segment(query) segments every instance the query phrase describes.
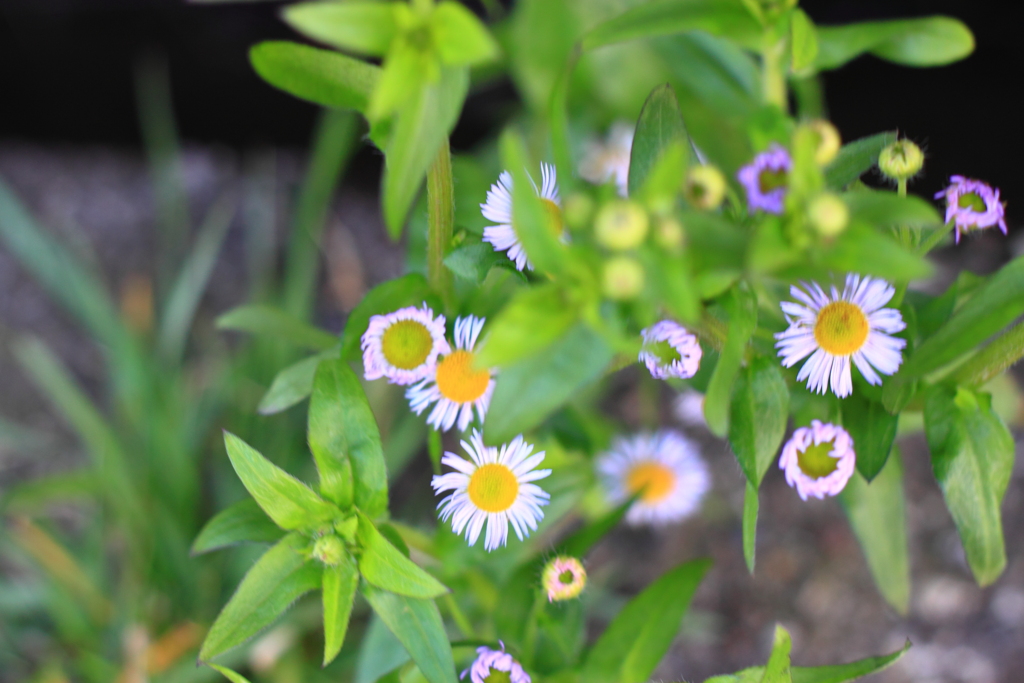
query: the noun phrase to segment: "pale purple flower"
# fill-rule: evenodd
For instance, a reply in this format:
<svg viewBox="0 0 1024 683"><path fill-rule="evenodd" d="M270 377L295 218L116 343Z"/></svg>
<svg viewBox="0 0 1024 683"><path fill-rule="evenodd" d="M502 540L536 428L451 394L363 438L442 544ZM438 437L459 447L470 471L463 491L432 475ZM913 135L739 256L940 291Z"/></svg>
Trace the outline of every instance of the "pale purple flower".
<svg viewBox="0 0 1024 683"><path fill-rule="evenodd" d="M802 500L812 497L822 499L828 496L834 496L841 492L854 472L856 458L853 441L848 432L841 427L833 424L812 420L811 426L798 428L783 448L779 463L780 469L784 470L787 483L796 489Z"/></svg>
<svg viewBox="0 0 1024 683"><path fill-rule="evenodd" d="M547 593L549 602L567 600L577 597L585 587L587 575L585 570L580 561L574 557L564 556L559 556L548 562L542 573L542 585Z"/></svg>
<svg viewBox="0 0 1024 683"><path fill-rule="evenodd" d="M478 655L470 667L460 674L460 679L464 678L468 672L472 683L484 683L490 675L492 670L509 673L510 683L531 683L531 677L525 673L521 665L509 654L505 652L503 642L499 641L501 645L501 650L496 650L483 646L477 648Z"/></svg>
<svg viewBox="0 0 1024 683"><path fill-rule="evenodd" d="M977 229L982 229L998 225L1003 234L1007 234L1007 226L1005 220L1005 205L999 201L999 190L993 188L985 182L953 174L950 178L951 186L935 194L936 199L945 197L946 201L945 223L955 222L955 241L958 243L962 233ZM980 210L979 204L985 208Z"/></svg>
<svg viewBox="0 0 1024 683"><path fill-rule="evenodd" d="M751 164L741 168L737 175L747 194L748 207L749 211L760 210L775 214L782 214L784 209L783 204L787 189L788 174L792 168L792 160L787 150L774 143L768 150L757 155Z"/></svg>
<svg viewBox="0 0 1024 683"><path fill-rule="evenodd" d="M393 384L404 385L413 384L427 377L434 371L438 355L450 353L450 347L445 338L445 315L435 315L425 303L419 308L411 306L383 315L375 315L370 318L366 332L361 337L365 379L370 380L386 378Z"/></svg>
<svg viewBox="0 0 1024 683"><path fill-rule="evenodd" d="M692 377L697 373L702 356L702 350L696 337L681 325L670 320L663 320L640 332L644 343L637 359L644 363L654 378L663 380L672 377L684 379Z"/></svg>

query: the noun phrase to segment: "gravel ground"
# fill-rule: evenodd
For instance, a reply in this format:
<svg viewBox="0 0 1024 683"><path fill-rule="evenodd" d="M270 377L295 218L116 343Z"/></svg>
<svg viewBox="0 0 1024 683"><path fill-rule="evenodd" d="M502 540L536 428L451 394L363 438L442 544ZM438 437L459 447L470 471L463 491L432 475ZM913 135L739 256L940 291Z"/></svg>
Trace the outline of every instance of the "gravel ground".
<svg viewBox="0 0 1024 683"><path fill-rule="evenodd" d="M980 590L973 582L954 528L932 474L921 436L903 438L913 583L910 613L903 618L886 605L875 589L860 549L836 501L802 503L773 468L762 489L757 572L751 578L743 562L740 532L743 479L725 444L694 426L686 428L704 444L716 485L700 519L659 532L616 531L591 554L592 573L610 573L623 595L640 589L668 567L701 554L713 557L716 565L699 591L680 637L657 672L657 679L699 681L711 675L765 662L775 621L785 624L794 638L793 660L798 666L836 663L898 649L908 637L915 645L897 665L872 679L877 683L1015 683L1024 679L1024 528L1015 522L1024 516L1024 467L1020 457L1003 507L1009 560L1006 572L993 586ZM38 148L7 143L0 145L0 177L14 189L44 225L89 257L114 292L123 292L154 268L157 224L144 162L136 154L96 148ZM81 460L71 438L18 368L9 351L11 341L26 333L43 338L91 390L97 391L103 376L100 356L74 321L54 304L4 250L0 254L0 415L54 436L42 456L28 458L0 443L0 489L16 481L72 466ZM321 284L318 316L328 328L335 329L367 286L395 275L401 268L400 251L386 241L373 199L362 189L345 187L334 204L324 252L329 272ZM272 240L280 248L284 235L284 211L302 173L300 153L268 150L242 155L216 148L191 148L183 156L184 177L195 216L201 216L224 191L271 193L274 209ZM204 305L203 323L245 298L244 240L241 213L230 233ZM959 263L977 272L991 272L1009 253L1010 245L988 234L970 241L956 256ZM944 280L952 277L952 256L942 254ZM272 177L252 171L271 168Z"/></svg>

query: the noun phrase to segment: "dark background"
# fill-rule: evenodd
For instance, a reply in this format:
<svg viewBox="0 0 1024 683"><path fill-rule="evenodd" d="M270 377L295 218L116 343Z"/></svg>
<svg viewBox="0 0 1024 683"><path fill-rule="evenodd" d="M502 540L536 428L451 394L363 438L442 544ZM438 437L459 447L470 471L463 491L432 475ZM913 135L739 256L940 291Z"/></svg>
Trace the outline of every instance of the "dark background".
<svg viewBox="0 0 1024 683"><path fill-rule="evenodd" d="M267 145L305 146L315 115L315 108L276 91L258 79L247 64L246 49L259 40L296 37L276 16L281 3L221 4L187 4L181 0L0 0L0 139L28 142L139 146L133 70L143 54L163 55L169 63L176 115L184 138L191 142L224 144L239 148ZM913 70L866 56L825 78L829 112L846 140L895 127L923 146L929 158L917 191L936 192L952 172L982 178L1002 188L1004 199L1023 196L1024 176L1013 172L1024 148L1024 136L1015 135L1020 113L1011 105L1024 56L1020 48L1021 9L994 11L995 3L915 0L809 0L801 4L820 25L883 18L949 14L967 22L977 37L977 50L970 58L946 68ZM516 97L509 87L489 90L471 101L453 143L464 148L492 128L487 118L500 109L500 100ZM1008 217L1015 223L1012 205Z"/></svg>

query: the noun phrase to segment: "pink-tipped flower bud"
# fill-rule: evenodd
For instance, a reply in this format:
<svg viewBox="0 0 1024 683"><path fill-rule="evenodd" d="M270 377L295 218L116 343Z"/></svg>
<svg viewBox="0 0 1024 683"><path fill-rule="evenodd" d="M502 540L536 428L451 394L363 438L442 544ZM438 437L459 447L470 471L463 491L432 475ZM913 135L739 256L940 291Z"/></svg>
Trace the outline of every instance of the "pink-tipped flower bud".
<svg viewBox="0 0 1024 683"><path fill-rule="evenodd" d="M566 556L559 556L548 562L542 573L542 585L546 592L550 602L567 600L578 597L586 585L586 571L578 559Z"/></svg>

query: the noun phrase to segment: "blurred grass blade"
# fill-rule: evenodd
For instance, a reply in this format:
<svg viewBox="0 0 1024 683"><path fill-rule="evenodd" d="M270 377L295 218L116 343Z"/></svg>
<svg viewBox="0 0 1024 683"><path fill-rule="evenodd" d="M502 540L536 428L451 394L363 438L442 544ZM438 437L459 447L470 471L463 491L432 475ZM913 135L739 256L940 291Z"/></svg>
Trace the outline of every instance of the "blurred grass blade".
<svg viewBox="0 0 1024 683"><path fill-rule="evenodd" d="M236 209L236 202L233 196L222 196L209 211L198 235L194 248L183 264L165 302L158 335L158 351L171 363L178 364L183 355L196 310L205 291Z"/></svg>
<svg viewBox="0 0 1024 683"><path fill-rule="evenodd" d="M285 534L266 514L253 499L247 498L221 511L207 522L195 539L191 548L191 554L196 555L245 542L276 543Z"/></svg>
<svg viewBox="0 0 1024 683"><path fill-rule="evenodd" d="M400 596L364 583L361 587L361 591L375 612L402 644L429 683L457 683L454 660L441 616L433 600L429 600Z"/></svg>
<svg viewBox="0 0 1024 683"><path fill-rule="evenodd" d="M275 377L270 387L261 399L257 409L258 413L262 415L271 415L283 411L309 397L313 389L315 373L321 361L337 356L337 351L327 351L299 361L281 370Z"/></svg>
<svg viewBox="0 0 1024 683"><path fill-rule="evenodd" d="M912 645L908 639L905 645L899 650L888 655L866 658L845 664L813 667L792 667L791 673L793 683L845 683L882 670L889 666L904 655Z"/></svg>
<svg viewBox="0 0 1024 683"><path fill-rule="evenodd" d="M48 475L17 483L9 487L0 494L0 512L23 514L41 513L52 504L73 502L80 499L84 501L96 498L101 492L105 482L93 472L85 469Z"/></svg>
<svg viewBox="0 0 1024 683"><path fill-rule="evenodd" d="M217 320L217 328L222 329L248 332L256 335L280 340L296 346L316 351L325 351L332 348L338 343L338 339L332 334L303 321L286 311L265 304L247 304L233 309L221 315Z"/></svg>
<svg viewBox="0 0 1024 683"><path fill-rule="evenodd" d="M307 320L312 309L315 283L319 272L320 244L332 198L342 173L356 147L356 137L360 122L355 113L350 111L323 111L316 130L308 168L292 217L283 288L283 304L286 311L302 320Z"/></svg>
<svg viewBox="0 0 1024 683"><path fill-rule="evenodd" d="M213 669L220 673L233 683L251 683L248 679L242 675L226 667L214 664L207 664ZM191 2L199 2L206 3L221 2L242 1L240 0L188 0Z"/></svg>
<svg viewBox="0 0 1024 683"><path fill-rule="evenodd" d="M858 472L854 474L841 494L841 500L861 546L875 582L886 601L901 614L907 614L910 595L910 566L903 481L903 468L897 448L876 478L869 483Z"/></svg>
<svg viewBox="0 0 1024 683"><path fill-rule="evenodd" d="M199 656L200 661L206 662L220 654L244 642L271 624L301 596L321 586L321 568L314 563L308 562L300 553L309 543L309 539L293 531L265 553L248 572L232 597L218 616L203 643Z"/></svg>

